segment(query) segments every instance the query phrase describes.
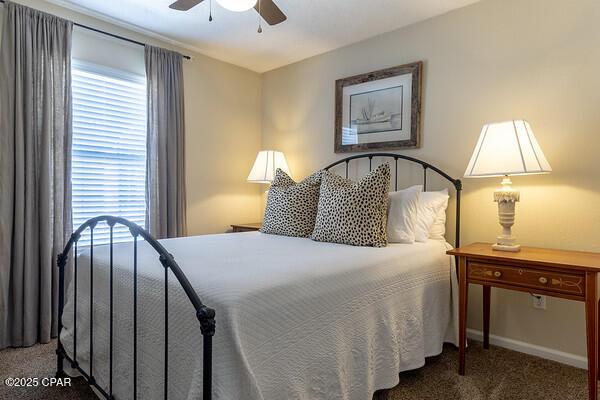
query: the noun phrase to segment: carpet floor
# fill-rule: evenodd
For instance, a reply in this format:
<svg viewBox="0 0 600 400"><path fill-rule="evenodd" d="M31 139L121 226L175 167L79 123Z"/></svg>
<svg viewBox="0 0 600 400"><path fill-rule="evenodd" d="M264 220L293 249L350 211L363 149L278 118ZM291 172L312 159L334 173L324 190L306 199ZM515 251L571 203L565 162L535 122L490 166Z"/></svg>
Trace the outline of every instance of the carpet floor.
<svg viewBox="0 0 600 400"><path fill-rule="evenodd" d="M428 359L426 365L422 368L400 374L400 383L394 389L378 392L375 397L378 400L581 400L587 399L586 371L554 362L496 347L484 351L480 343L471 341L467 354L467 375L463 377L457 375L457 350L451 345L446 346L442 354ZM31 400L97 399L81 378L73 379L72 387L8 387L3 383L6 377L50 377L54 375L56 359L54 353L55 343L19 349L7 349L0 352L0 399Z"/></svg>

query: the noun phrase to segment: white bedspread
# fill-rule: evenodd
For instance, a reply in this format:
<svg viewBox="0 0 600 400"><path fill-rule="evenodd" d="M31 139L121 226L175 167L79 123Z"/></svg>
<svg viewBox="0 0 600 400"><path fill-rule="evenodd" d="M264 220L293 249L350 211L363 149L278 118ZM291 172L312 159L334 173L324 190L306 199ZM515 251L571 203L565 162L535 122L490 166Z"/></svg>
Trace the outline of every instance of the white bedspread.
<svg viewBox="0 0 600 400"><path fill-rule="evenodd" d="M408 245L392 244L385 248L368 248L315 242L308 239L249 233L200 236L160 241L173 255L204 303L216 310L217 328L214 343L213 393L216 400L340 399L371 400L374 391L396 385L401 371L423 366L425 357L440 354L444 340L456 343L456 276L452 258L444 254L449 244L438 241ZM138 290L138 397L145 399L162 398L164 309L163 270L155 252L144 242L139 243ZM200 399L202 390L202 338L193 307L170 272L169 291L169 399ZM132 331L133 244L115 244L114 393L117 399L130 399L132 395ZM95 248L94 265L94 375L101 386L108 388L108 246ZM89 254L85 251L79 258L77 317L77 360L87 371L89 367ZM73 287L71 283L63 318L65 326L61 338L68 354L73 357Z"/></svg>

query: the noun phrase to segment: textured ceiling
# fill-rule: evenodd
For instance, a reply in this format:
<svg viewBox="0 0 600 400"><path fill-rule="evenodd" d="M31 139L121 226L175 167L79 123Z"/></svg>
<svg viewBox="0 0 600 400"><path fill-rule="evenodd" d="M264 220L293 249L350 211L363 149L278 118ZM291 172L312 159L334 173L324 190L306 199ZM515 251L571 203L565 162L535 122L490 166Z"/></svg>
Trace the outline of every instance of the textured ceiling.
<svg viewBox="0 0 600 400"><path fill-rule="evenodd" d="M278 5L288 17L287 21L273 27L263 24L263 34L257 34L258 14L253 10L241 13L230 12L222 8L213 0L213 22L208 22L209 0L205 1L187 12L180 12L167 8L172 0L126 0L112 1L84 0L47 0L74 10L126 24L133 29L143 29L169 39L186 48L259 72L263 72L319 54L433 17L478 1L474 0L275 0Z"/></svg>

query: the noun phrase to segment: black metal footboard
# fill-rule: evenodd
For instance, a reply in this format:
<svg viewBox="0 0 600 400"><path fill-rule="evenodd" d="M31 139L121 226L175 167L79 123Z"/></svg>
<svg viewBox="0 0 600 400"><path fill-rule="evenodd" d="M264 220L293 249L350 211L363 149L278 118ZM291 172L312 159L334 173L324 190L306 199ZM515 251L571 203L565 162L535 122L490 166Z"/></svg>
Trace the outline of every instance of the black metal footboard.
<svg viewBox="0 0 600 400"><path fill-rule="evenodd" d="M57 376L64 375L64 360L68 361L73 369L77 369L87 381L89 385L93 387L107 399L111 400L115 399L113 392L113 337L113 229L116 224L127 226L133 238L133 365L132 399L137 400L137 307L137 274L138 264L137 243L140 236L154 248L164 269L164 285L165 289L164 308L165 315L164 350L164 399L168 398L168 287L169 269L173 273L184 290L195 309L203 339L203 400L210 400L212 393L212 338L215 332L215 311L204 305L173 257L164 247L145 230L136 224L123 218L111 216L98 216L87 221L78 228L71 236L63 251L57 258L57 264L59 271L59 294L58 305L59 309L57 359ZM90 322L90 341L89 350L90 354L89 371L84 371L77 361L77 245L82 233L89 228L91 240L90 247L90 321L93 321L94 306L93 295L94 229L99 222L106 222L110 229L109 278L109 367L108 388L100 387L95 378L93 366L93 344L94 324ZM73 301L74 313L74 322L73 351L72 358L66 353L60 339L64 306L65 276L65 270L70 250L73 249L74 293Z"/></svg>

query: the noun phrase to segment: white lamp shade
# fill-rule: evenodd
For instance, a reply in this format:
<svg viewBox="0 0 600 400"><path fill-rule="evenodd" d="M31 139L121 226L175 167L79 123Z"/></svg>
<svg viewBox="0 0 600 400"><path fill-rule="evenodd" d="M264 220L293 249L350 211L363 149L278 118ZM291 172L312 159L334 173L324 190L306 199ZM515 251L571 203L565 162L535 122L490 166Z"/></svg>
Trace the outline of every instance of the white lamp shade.
<svg viewBox="0 0 600 400"><path fill-rule="evenodd" d="M252 8L257 4L257 0L216 0L219 5L228 10L236 12L241 12L246 11Z"/></svg>
<svg viewBox="0 0 600 400"><path fill-rule="evenodd" d="M291 175L289 168L284 155L282 152L270 150L259 151L247 180L248 182L257 183L269 183L273 181L277 168L281 169L289 175Z"/></svg>
<svg viewBox="0 0 600 400"><path fill-rule="evenodd" d="M487 177L509 175L517 175L547 173L552 170L533 134L532 130L528 122L521 120L514 120L484 125L478 141L465 173L465 177Z"/></svg>

